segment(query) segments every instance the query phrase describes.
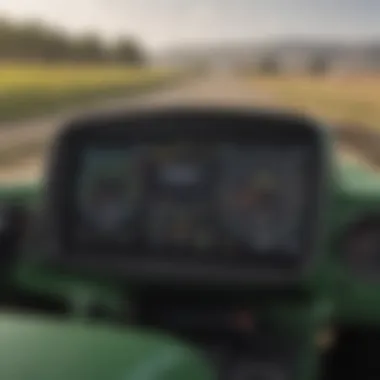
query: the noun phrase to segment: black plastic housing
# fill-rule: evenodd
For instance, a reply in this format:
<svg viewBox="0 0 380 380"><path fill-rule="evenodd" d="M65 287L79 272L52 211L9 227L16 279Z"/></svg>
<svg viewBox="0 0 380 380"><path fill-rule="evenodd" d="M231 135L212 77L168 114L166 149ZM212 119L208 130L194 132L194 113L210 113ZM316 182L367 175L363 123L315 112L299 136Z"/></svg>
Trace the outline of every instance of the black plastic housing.
<svg viewBox="0 0 380 380"><path fill-rule="evenodd" d="M250 109L230 108L171 107L162 109L133 111L91 116L73 121L62 130L53 147L51 163L47 178L47 224L49 228L50 241L47 261L51 264L71 270L106 276L116 276L133 281L148 283L161 283L225 285L274 284L297 281L312 264L320 236L320 215L324 205L325 187L325 162L327 158L324 133L314 121L300 116L258 111ZM269 258L231 263L218 260L217 254L215 261L177 261L171 257L151 257L147 251L138 255L128 254L112 254L112 247L108 248L109 253L82 250L73 239L72 230L75 226L76 214L72 206L80 153L84 145L98 141L130 141L131 143L179 140L196 142L213 141L235 141L243 144L254 141L273 144L286 144L297 145L308 144L313 151L308 187L310 194L310 201L305 217L302 254L296 257L283 259L280 255L274 255Z"/></svg>

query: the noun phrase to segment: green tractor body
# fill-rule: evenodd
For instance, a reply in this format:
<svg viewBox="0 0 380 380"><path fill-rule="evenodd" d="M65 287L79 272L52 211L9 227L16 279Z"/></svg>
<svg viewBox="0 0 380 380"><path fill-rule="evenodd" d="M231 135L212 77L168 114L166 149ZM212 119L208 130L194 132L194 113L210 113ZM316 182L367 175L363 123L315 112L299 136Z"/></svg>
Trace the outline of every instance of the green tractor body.
<svg viewBox="0 0 380 380"><path fill-rule="evenodd" d="M203 361L190 349L164 336L158 336L144 332L98 326L86 326L68 321L58 321L8 314L1 316L0 325L0 331L3 347L7 349L1 356L0 363L2 379L25 380L48 380L52 379L63 380L73 379L90 380L115 379L191 379L195 376L200 379L209 379L212 374Z"/></svg>
<svg viewBox="0 0 380 380"><path fill-rule="evenodd" d="M346 259L342 242L356 225L380 213L380 176L367 166L327 158L328 180L318 245L318 251L312 266L296 281L282 286L253 284L242 286L238 292L227 287L220 291L211 285L193 284L183 288L174 284L164 285L132 283L119 274L93 272L89 270L69 270L41 264L41 258L27 244L18 249L25 253L17 257L12 274L3 286L4 302L17 307L0 313L0 380L183 380L254 379L315 380L327 378L320 365L326 349L323 343L326 331L341 326L371 326L376 328L380 320L380 283L375 275L357 273ZM214 359L207 348L224 345L216 339L193 338L192 332L183 333L183 327L169 327L158 318L152 322L145 313L142 323L135 313L135 302L146 297L150 299L158 298L150 312L163 318L183 300L206 313L225 313L232 318L232 335L253 344L246 350L237 351L234 355L235 362L246 361L237 371L223 367L226 356ZM32 214L41 209L45 201L45 187L40 182L22 185L3 187L0 193L1 202L5 205L17 200ZM31 306L23 301L13 302L11 295L24 293L57 303L61 311L56 315L48 311L43 303ZM183 315L178 311L172 324ZM282 366L286 367L286 376L282 375ZM161 295L170 293L168 300ZM324 156L331 157L327 149Z"/></svg>

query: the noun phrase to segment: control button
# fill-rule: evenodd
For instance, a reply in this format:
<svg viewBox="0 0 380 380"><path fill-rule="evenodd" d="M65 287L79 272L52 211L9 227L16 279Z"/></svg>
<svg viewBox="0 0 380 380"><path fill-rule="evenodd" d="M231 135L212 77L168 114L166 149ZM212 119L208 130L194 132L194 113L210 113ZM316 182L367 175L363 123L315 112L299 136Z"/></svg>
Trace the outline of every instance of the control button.
<svg viewBox="0 0 380 380"><path fill-rule="evenodd" d="M254 331L256 327L256 323L255 319L250 311L240 311L236 313L235 313L233 317L235 327L239 330L245 332L250 332Z"/></svg>
<svg viewBox="0 0 380 380"><path fill-rule="evenodd" d="M232 371L230 378L232 380L288 380L288 377L285 372L280 369L275 363L265 362L251 361L239 362L235 368Z"/></svg>

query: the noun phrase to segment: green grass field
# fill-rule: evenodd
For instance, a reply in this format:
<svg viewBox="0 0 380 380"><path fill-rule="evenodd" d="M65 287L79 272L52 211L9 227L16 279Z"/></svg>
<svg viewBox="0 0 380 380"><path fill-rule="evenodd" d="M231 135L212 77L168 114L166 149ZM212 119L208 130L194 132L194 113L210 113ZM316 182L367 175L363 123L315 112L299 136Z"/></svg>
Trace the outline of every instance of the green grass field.
<svg viewBox="0 0 380 380"><path fill-rule="evenodd" d="M301 111L318 116L335 123L350 123L368 126L372 128L380 128L380 75L366 75L334 76L322 78L303 76L297 76L285 75L276 77L254 76L249 78L255 91L261 91L270 97L270 102L274 104Z"/></svg>
<svg viewBox="0 0 380 380"><path fill-rule="evenodd" d="M0 122L10 120L25 118L42 114L48 112L54 112L66 106L79 104L112 96L133 94L167 82L179 74L163 70L131 68L120 66L72 65L24 65L2 64L0 68Z"/></svg>

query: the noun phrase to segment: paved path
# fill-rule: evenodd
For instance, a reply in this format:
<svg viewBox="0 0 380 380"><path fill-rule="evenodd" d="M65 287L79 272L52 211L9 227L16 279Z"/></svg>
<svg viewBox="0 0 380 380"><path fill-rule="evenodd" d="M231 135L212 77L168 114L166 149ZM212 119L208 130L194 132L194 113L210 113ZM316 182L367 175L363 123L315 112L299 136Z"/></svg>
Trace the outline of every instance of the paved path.
<svg viewBox="0 0 380 380"><path fill-rule="evenodd" d="M255 92L252 87L241 79L231 76L216 75L211 77L201 78L181 85L177 87L157 91L150 94L127 99L111 100L103 103L96 108L106 110L165 104L239 105L256 106L263 106L271 102L265 94ZM0 129L0 183L29 180L41 176L43 167L42 163L45 152L40 146L48 147L58 128L72 113L63 113L63 114L32 121L5 125ZM92 111L89 107L87 109L81 111ZM13 154L9 160L9 153ZM18 150L21 154L18 158Z"/></svg>

